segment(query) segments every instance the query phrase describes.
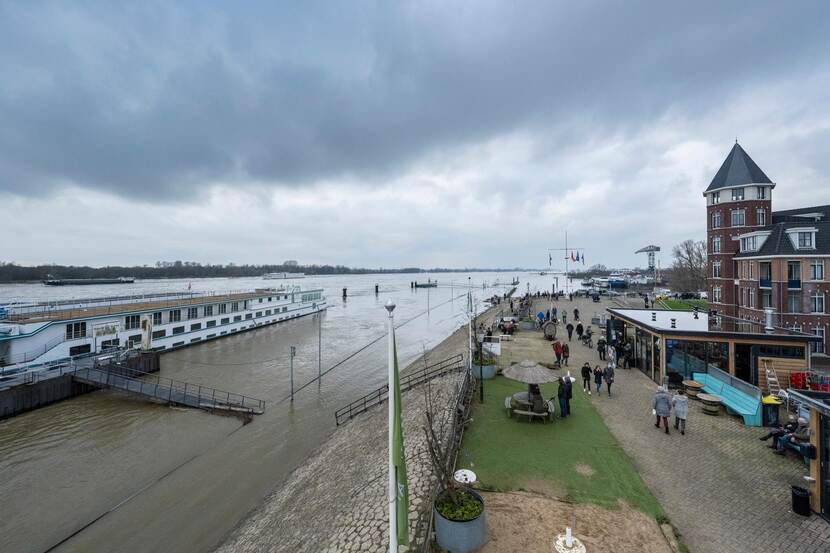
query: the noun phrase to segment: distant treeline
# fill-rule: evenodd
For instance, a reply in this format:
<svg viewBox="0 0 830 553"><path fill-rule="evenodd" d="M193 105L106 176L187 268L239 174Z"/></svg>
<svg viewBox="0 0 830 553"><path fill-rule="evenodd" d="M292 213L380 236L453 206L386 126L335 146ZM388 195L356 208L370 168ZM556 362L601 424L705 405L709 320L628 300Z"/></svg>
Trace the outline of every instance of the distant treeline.
<svg viewBox="0 0 830 553"><path fill-rule="evenodd" d="M439 268L425 269L413 267L390 269L351 268L339 265L216 265L177 261L169 263L158 263L154 266L137 266L131 267L113 266L101 267L53 265L23 266L12 263L0 262L0 282L15 282L36 281L52 278L74 279L81 278L105 278L132 277L140 279L209 278L216 277L256 277L273 272L301 272L307 275L328 275L394 273L415 273L480 272L520 272L528 269L481 269L473 268L457 269Z"/></svg>

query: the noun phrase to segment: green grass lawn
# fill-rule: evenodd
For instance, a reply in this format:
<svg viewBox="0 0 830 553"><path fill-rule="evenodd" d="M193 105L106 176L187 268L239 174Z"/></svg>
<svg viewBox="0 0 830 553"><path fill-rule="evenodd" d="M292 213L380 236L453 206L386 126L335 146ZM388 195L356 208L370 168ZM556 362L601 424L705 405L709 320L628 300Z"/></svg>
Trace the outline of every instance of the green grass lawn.
<svg viewBox="0 0 830 553"><path fill-rule="evenodd" d="M666 300L660 300L660 303L664 305L667 309L678 310L692 310L695 306L700 310L704 311L708 310L708 304L706 300L695 299L691 300L668 299Z"/></svg>
<svg viewBox="0 0 830 553"><path fill-rule="evenodd" d="M619 446L586 396L582 392L579 381L575 383L571 404L573 415L564 420L556 419L554 423L528 422L507 417L503 404L505 396L528 388L524 384L498 376L494 379L485 381L485 404L479 404L477 392L473 400L473 421L465 433L458 461L459 468L471 468L477 473L481 487L500 490L519 490L538 491L576 502L585 502L613 508L622 500L642 511L656 517L664 516L661 507L642 480L627 455ZM555 396L558 384L541 385L544 398ZM603 397L598 401L620 401ZM572 369L572 374L579 373L577 367Z"/></svg>

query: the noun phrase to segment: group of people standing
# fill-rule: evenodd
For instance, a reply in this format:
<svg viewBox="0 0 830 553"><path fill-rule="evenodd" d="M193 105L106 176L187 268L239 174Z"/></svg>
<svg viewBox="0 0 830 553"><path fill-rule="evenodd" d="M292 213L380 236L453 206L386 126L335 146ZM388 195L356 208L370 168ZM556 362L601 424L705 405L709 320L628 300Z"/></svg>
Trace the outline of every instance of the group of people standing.
<svg viewBox="0 0 830 553"><path fill-rule="evenodd" d="M604 370L597 364L592 370L590 364L587 362L582 365L581 372L583 387L583 391L591 395L591 379L593 379L597 395L600 395L603 381L606 382L608 397L611 397L611 387L614 381L614 367L609 363Z"/></svg>

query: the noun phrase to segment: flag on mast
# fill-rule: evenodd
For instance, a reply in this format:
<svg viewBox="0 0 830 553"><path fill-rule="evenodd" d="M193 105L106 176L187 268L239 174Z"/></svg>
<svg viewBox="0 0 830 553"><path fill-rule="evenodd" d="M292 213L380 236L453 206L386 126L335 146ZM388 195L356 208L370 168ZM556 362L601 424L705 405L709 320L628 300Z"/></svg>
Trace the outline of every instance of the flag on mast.
<svg viewBox="0 0 830 553"><path fill-rule="evenodd" d="M583 251L582 260L582 264L585 265L585 255Z"/></svg>
<svg viewBox="0 0 830 553"><path fill-rule="evenodd" d="M576 261L576 259L575 259L573 251L571 251L570 256L571 261Z"/></svg>
<svg viewBox="0 0 830 553"><path fill-rule="evenodd" d="M580 261L580 256L578 251L577 250L576 255L575 261L578 262Z"/></svg>
<svg viewBox="0 0 830 553"><path fill-rule="evenodd" d="M553 254L549 253L549 267L552 267L552 255Z"/></svg>
<svg viewBox="0 0 830 553"><path fill-rule="evenodd" d="M390 518L390 551L397 551L397 547L391 547L394 539L397 545L404 545L409 546L408 523L408 485L406 469L404 441L401 417L401 398L399 380L399 370L395 335L390 310L390 356L389 379L390 387L389 400L390 422L390 467L389 482L390 488L394 487L394 500L390 489L390 502L394 501L393 507L390 503L389 514Z"/></svg>

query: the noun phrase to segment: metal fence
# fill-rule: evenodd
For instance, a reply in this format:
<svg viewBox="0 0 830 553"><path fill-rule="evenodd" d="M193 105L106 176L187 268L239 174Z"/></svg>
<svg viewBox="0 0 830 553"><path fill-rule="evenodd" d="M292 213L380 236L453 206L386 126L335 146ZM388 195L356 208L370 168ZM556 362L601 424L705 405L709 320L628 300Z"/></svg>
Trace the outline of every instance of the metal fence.
<svg viewBox="0 0 830 553"><path fill-rule="evenodd" d="M400 380L400 391L405 391L433 379L463 368L464 364L464 354L458 354L403 376ZM343 407L335 412L336 425L339 425L359 414L365 412L372 407L380 404L388 399L388 383Z"/></svg>

